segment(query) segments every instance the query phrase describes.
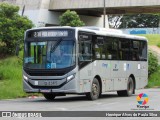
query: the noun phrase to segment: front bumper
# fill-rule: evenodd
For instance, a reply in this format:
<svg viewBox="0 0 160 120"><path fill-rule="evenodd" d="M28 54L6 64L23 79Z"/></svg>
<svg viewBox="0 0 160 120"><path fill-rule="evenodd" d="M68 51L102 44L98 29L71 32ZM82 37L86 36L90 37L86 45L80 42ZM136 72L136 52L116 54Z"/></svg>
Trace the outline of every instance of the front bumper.
<svg viewBox="0 0 160 120"><path fill-rule="evenodd" d="M48 87L44 86L39 86L41 87L37 86L34 88L32 88L34 87L30 85L27 81L23 80L23 88L25 92L30 93L47 93L45 92L49 93L47 92L58 93L78 93L77 88L76 90L75 80L74 79L72 80L61 87L59 88L54 88L53 86L53 89L50 85L49 87L47 86Z"/></svg>
<svg viewBox="0 0 160 120"><path fill-rule="evenodd" d="M74 69L68 73L62 76L32 76L28 75L24 70L23 72L23 76L27 76L26 77L23 77L23 88L25 92L30 93L43 93L47 92L58 93L80 93L77 91L79 91L77 87L77 83L78 77L75 73L76 73L77 68ZM75 74L75 76L72 80L68 81L67 82L67 77L71 75L72 75ZM25 78L26 78L28 79L26 80Z"/></svg>

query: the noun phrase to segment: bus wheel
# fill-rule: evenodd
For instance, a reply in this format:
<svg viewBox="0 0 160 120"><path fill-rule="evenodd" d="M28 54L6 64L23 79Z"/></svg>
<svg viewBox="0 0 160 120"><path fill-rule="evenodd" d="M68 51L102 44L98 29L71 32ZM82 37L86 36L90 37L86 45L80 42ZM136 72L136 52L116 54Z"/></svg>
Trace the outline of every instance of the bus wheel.
<svg viewBox="0 0 160 120"><path fill-rule="evenodd" d="M131 96L133 94L134 90L134 83L132 78L130 77L129 77L127 85L127 90L117 91L117 94L120 96Z"/></svg>
<svg viewBox="0 0 160 120"><path fill-rule="evenodd" d="M53 98L57 97L52 93L43 93L43 95L46 99L51 101L55 99Z"/></svg>
<svg viewBox="0 0 160 120"><path fill-rule="evenodd" d="M87 98L90 100L95 100L99 98L100 92L100 86L98 81L97 78L94 78L91 88L91 92L87 93L86 94Z"/></svg>

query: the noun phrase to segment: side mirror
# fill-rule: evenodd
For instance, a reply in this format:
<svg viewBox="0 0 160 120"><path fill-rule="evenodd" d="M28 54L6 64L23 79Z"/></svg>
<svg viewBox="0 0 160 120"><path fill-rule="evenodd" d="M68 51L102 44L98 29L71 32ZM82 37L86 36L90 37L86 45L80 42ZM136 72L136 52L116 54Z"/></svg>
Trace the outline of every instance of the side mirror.
<svg viewBox="0 0 160 120"><path fill-rule="evenodd" d="M19 44L17 44L16 49L16 53L15 53L18 58L19 55L19 48L20 50Z"/></svg>
<svg viewBox="0 0 160 120"><path fill-rule="evenodd" d="M19 45L20 41L21 40L17 41L16 50L15 51L15 55L22 60L23 60L23 59L19 57L20 45L20 43Z"/></svg>

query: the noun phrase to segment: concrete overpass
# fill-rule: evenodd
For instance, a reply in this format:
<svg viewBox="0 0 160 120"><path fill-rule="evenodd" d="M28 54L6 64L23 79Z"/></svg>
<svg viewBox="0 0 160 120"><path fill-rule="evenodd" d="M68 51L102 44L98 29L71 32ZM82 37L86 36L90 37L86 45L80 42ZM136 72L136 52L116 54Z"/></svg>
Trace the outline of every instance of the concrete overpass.
<svg viewBox="0 0 160 120"><path fill-rule="evenodd" d="M107 28L109 27L108 22L107 16L106 15L106 20L103 19L104 0L0 0L0 4L2 2L7 2L11 4L18 5L20 8L19 14L23 13L22 12L23 7L25 4L25 9L24 14L26 17L27 15L29 19L33 21L33 22L37 27L42 26L55 26L59 25L59 16L63 14L62 13L68 9L77 11L77 12L80 16L81 20L85 21L86 26L92 26L103 27L104 25L104 20ZM160 11L160 0L105 0L106 12L106 14L117 14L136 13L159 13Z"/></svg>
<svg viewBox="0 0 160 120"><path fill-rule="evenodd" d="M105 0L106 14L119 14L136 13L156 13L160 12L160 0ZM104 4L104 0L50 0L49 10L54 11L63 12L67 10L68 9L77 11L78 14L94 16L100 16L103 14Z"/></svg>

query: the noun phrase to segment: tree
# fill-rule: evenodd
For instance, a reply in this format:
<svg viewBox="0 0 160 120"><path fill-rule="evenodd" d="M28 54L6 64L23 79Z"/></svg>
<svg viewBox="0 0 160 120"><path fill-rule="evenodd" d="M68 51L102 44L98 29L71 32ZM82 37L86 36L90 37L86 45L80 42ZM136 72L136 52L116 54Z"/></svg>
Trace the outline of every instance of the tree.
<svg viewBox="0 0 160 120"><path fill-rule="evenodd" d="M109 15L109 23L112 28L144 28L148 27L150 28L155 27L159 27L160 15L160 14L127 14L125 15Z"/></svg>
<svg viewBox="0 0 160 120"><path fill-rule="evenodd" d="M63 26L70 26L74 27L79 26L84 26L85 25L83 21L81 21L78 14L74 11L67 10L66 12L61 15L59 19L60 19L60 25Z"/></svg>
<svg viewBox="0 0 160 120"><path fill-rule="evenodd" d="M148 74L150 78L150 75L157 71L158 69L158 60L156 56L151 52L149 52L148 55L149 60L148 61Z"/></svg>
<svg viewBox="0 0 160 120"><path fill-rule="evenodd" d="M33 23L26 17L21 16L18 14L19 8L18 6L14 6L6 3L1 3L0 6L0 38L0 55L11 55L15 53L15 49L17 41L21 40L21 44L23 43L24 33L24 31L28 29L33 27Z"/></svg>
<svg viewBox="0 0 160 120"><path fill-rule="evenodd" d="M123 18L121 20L121 26L120 24L119 28L148 28L146 27L150 28L155 27L159 27L159 25L160 15L156 14L135 14L131 15L127 15L123 16Z"/></svg>

